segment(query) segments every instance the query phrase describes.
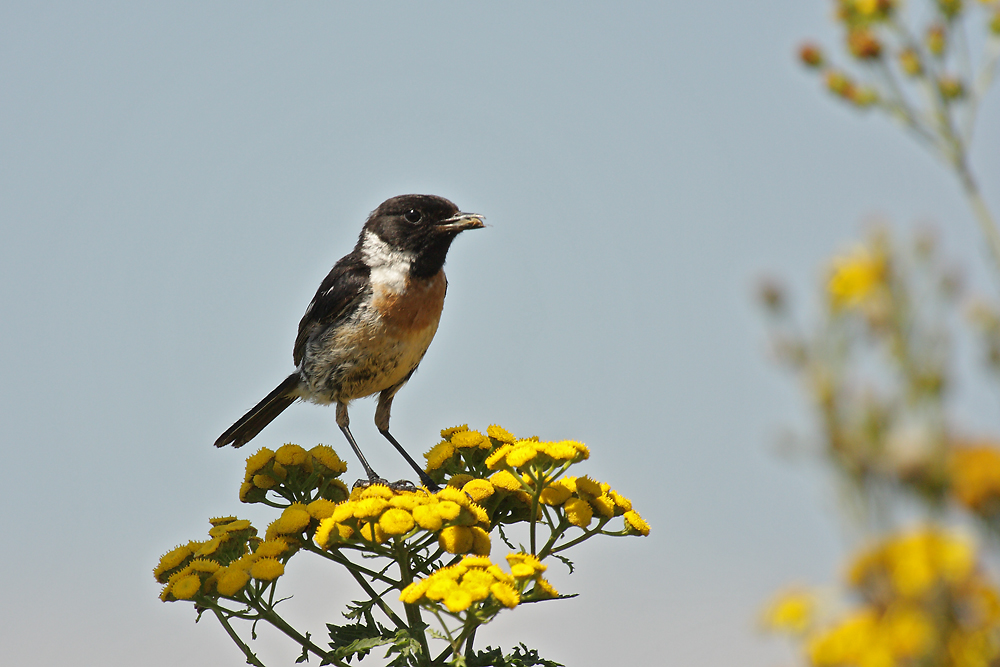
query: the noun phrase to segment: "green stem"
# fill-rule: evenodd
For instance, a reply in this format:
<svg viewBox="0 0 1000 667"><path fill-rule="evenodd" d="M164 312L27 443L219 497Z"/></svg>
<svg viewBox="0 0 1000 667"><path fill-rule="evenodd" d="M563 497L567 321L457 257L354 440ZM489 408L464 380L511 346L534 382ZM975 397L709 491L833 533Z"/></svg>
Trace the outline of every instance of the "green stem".
<svg viewBox="0 0 1000 667"><path fill-rule="evenodd" d="M554 554L565 550L582 542L596 534L600 533L602 528L610 520L606 518L601 520L593 530L585 530L581 536L563 544L558 547L554 547L548 552Z"/></svg>
<svg viewBox="0 0 1000 667"><path fill-rule="evenodd" d="M961 185L975 216L981 231L985 238L993 264L995 270L1000 271L1000 230L979 190L978 186L968 166L964 153L960 153L953 158L952 162Z"/></svg>
<svg viewBox="0 0 1000 667"><path fill-rule="evenodd" d="M226 617L219 608L212 607L212 610L230 637L244 653L247 663L259 667L266 667L255 655L247 644L242 640L228 621Z"/></svg>

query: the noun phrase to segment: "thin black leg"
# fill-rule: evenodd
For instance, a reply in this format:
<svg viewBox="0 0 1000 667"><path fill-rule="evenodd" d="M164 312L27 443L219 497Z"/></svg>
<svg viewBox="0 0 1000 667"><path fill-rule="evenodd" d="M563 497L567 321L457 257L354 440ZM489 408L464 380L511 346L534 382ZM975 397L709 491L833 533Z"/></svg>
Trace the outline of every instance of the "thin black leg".
<svg viewBox="0 0 1000 667"><path fill-rule="evenodd" d="M341 425L340 427L350 444L365 471L370 483L378 483L381 479L373 470L362 453L347 425Z"/></svg>
<svg viewBox="0 0 1000 667"><path fill-rule="evenodd" d="M435 492L441 489L416 462L411 457L392 435L388 430L379 429L381 434L392 444L419 476L421 483L430 490Z"/></svg>

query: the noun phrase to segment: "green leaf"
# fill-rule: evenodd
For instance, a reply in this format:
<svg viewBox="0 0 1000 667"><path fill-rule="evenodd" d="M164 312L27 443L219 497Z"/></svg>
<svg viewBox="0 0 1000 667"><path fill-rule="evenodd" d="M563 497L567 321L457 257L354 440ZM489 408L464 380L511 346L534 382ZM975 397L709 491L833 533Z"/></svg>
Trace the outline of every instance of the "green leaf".
<svg viewBox="0 0 1000 667"><path fill-rule="evenodd" d="M472 655L467 657L466 662L467 667L564 667L561 663L554 662L540 657L536 650L528 648L522 643L507 655L503 655L501 649L489 647Z"/></svg>

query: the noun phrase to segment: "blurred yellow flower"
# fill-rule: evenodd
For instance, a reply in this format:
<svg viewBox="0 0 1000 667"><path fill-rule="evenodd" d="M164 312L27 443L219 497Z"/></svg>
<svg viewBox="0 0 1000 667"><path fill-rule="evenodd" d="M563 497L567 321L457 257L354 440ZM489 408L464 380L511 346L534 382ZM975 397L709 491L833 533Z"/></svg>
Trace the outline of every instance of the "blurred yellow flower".
<svg viewBox="0 0 1000 667"><path fill-rule="evenodd" d="M856 306L864 301L883 284L886 273L886 261L884 257L874 254L864 246L858 246L850 254L833 259L832 270L827 286L832 308L837 309Z"/></svg>
<svg viewBox="0 0 1000 667"><path fill-rule="evenodd" d="M811 592L801 589L791 589L780 594L767 605L763 611L761 621L764 627L773 631L800 634L806 631L813 622L816 606L815 596Z"/></svg>

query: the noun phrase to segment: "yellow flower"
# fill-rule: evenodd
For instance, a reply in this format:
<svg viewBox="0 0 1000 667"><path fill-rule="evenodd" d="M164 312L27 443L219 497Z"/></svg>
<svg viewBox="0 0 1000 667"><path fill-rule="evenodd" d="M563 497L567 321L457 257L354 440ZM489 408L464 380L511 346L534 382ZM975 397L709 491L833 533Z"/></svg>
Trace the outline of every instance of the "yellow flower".
<svg viewBox="0 0 1000 667"><path fill-rule="evenodd" d="M470 528L473 538L473 543L471 549L472 553L482 556L489 556L491 552L491 542L489 534L481 528L475 526Z"/></svg>
<svg viewBox="0 0 1000 667"><path fill-rule="evenodd" d="M765 627L770 630L795 634L800 634L806 631L812 623L815 612L816 603L814 595L810 592L799 589L793 589L781 594L764 609L762 616L762 622Z"/></svg>
<svg viewBox="0 0 1000 667"><path fill-rule="evenodd" d="M876 665L881 663L861 662L863 656L869 656L870 661L873 650L877 645L878 631L876 615L871 611L866 609L849 616L839 624L831 629L810 638L807 649L811 663L817 667L830 667L855 664ZM889 661L883 664L888 667L895 663L888 655Z"/></svg>
<svg viewBox="0 0 1000 667"><path fill-rule="evenodd" d="M545 578L540 577L535 581L535 586L532 592L535 597L542 599L548 599L558 597L559 593Z"/></svg>
<svg viewBox="0 0 1000 667"><path fill-rule="evenodd" d="M453 614L468 609L472 602L472 597L468 591L460 587L455 587L447 594L443 600L445 605Z"/></svg>
<svg viewBox="0 0 1000 667"><path fill-rule="evenodd" d="M390 508L383 513L379 520L379 524L383 530L388 535L401 535L407 533L414 525L414 520L412 515L408 512L402 509L394 508Z"/></svg>
<svg viewBox="0 0 1000 667"><path fill-rule="evenodd" d="M487 435L491 438L503 443L511 444L516 441L513 435L498 425L490 425L487 429Z"/></svg>
<svg viewBox="0 0 1000 667"><path fill-rule="evenodd" d="M278 535L299 533L305 529L312 518L304 505L300 503L296 503L286 508L285 508L280 517L270 524L266 534L268 538Z"/></svg>
<svg viewBox="0 0 1000 667"><path fill-rule="evenodd" d="M534 555L522 552L508 554L506 558L511 567L511 576L520 579L524 579L532 577L537 573L545 571L548 568Z"/></svg>
<svg viewBox="0 0 1000 667"><path fill-rule="evenodd" d="M564 484L557 482L543 489L539 499L541 503L552 506L558 506L564 504L572 494L572 491Z"/></svg>
<svg viewBox="0 0 1000 667"><path fill-rule="evenodd" d="M513 450L508 453L506 457L506 461L508 465L514 468L523 466L535 458L538 454L536 447L531 444L522 441L514 446Z"/></svg>
<svg viewBox="0 0 1000 667"><path fill-rule="evenodd" d="M302 465L306 460L308 455L305 449L298 445L289 443L282 446L275 453L275 461L285 466L295 466Z"/></svg>
<svg viewBox="0 0 1000 667"><path fill-rule="evenodd" d="M453 445L457 448L474 448L489 449L492 445L484 435L477 431L471 430L466 431L458 432L453 435L450 440Z"/></svg>
<svg viewBox="0 0 1000 667"><path fill-rule="evenodd" d="M590 523L593 517L593 511L590 505L585 501L579 498L574 497L566 501L563 506L568 520L572 524L585 529Z"/></svg>
<svg viewBox="0 0 1000 667"><path fill-rule="evenodd" d="M602 490L599 482L598 482L587 476L576 478L576 488L577 492L588 494L596 497L602 495Z"/></svg>
<svg viewBox="0 0 1000 667"><path fill-rule="evenodd" d="M258 557L275 557L287 552L290 546L286 540L279 538L268 540L261 543L254 552Z"/></svg>
<svg viewBox="0 0 1000 667"><path fill-rule="evenodd" d="M473 479L462 486L462 491L472 498L472 500L478 503L490 497L495 491L494 487L488 480L480 479Z"/></svg>
<svg viewBox="0 0 1000 667"><path fill-rule="evenodd" d="M426 496L418 493L401 493L389 500L391 508L392 507L412 512L413 509L426 503Z"/></svg>
<svg viewBox="0 0 1000 667"><path fill-rule="evenodd" d="M379 524L367 522L360 526L360 535L366 540L378 544L382 544L385 540L385 532Z"/></svg>
<svg viewBox="0 0 1000 667"><path fill-rule="evenodd" d="M353 518L354 519L355 503L351 501L346 501L337 504L331 516L334 522L341 523Z"/></svg>
<svg viewBox="0 0 1000 667"><path fill-rule="evenodd" d="M832 307L836 309L857 306L871 296L884 282L887 270L885 257L874 254L864 246L859 246L849 254L834 259L832 270L827 287Z"/></svg>
<svg viewBox="0 0 1000 667"><path fill-rule="evenodd" d="M267 475L261 474L257 474L252 477L253 485L261 489L269 489L277 485L278 482L273 478Z"/></svg>
<svg viewBox="0 0 1000 667"><path fill-rule="evenodd" d="M166 583L167 579L163 574L178 567L193 554L192 548L188 545L181 545L163 555L153 572L157 582L162 583Z"/></svg>
<svg viewBox="0 0 1000 667"><path fill-rule="evenodd" d="M470 527L460 526L450 526L443 529L439 534L439 543L440 547L449 553L456 554L466 553L472 550L475 540L475 535Z"/></svg>
<svg viewBox="0 0 1000 667"><path fill-rule="evenodd" d="M470 498L460 489L456 489L455 487L447 486L438 491L435 495L438 501L449 501L457 504L462 507L468 506L471 502Z"/></svg>
<svg viewBox="0 0 1000 667"><path fill-rule="evenodd" d="M180 600L187 600L192 598L198 593L201 588L202 583L200 578L197 574L189 573L170 583L170 593L176 598Z"/></svg>
<svg viewBox="0 0 1000 667"><path fill-rule="evenodd" d="M933 643L937 634L934 622L921 608L909 605L892 605L881 621L880 631L893 656L914 658L923 656Z"/></svg>
<svg viewBox="0 0 1000 667"><path fill-rule="evenodd" d="M312 518L319 520L332 516L336 508L337 504L330 500L323 498L319 498L309 503L306 508Z"/></svg>
<svg viewBox="0 0 1000 667"><path fill-rule="evenodd" d="M449 442L443 441L424 454L424 457L427 459L426 470L431 471L438 469L454 455L455 451L455 447Z"/></svg>
<svg viewBox="0 0 1000 667"><path fill-rule="evenodd" d="M274 456L274 452L265 447L246 459L246 468L245 481L249 481L262 469L271 461Z"/></svg>
<svg viewBox="0 0 1000 667"><path fill-rule="evenodd" d="M489 479L490 483L495 487L509 491L518 491L522 489L522 484L520 480L505 470L500 470L492 475Z"/></svg>
<svg viewBox="0 0 1000 667"><path fill-rule="evenodd" d="M403 589L400 596L400 600L407 604L413 604L419 601L425 594L431 583L431 579L424 579L413 582Z"/></svg>
<svg viewBox="0 0 1000 667"><path fill-rule="evenodd" d="M468 424L464 424L458 426L442 429L440 433L442 438L448 438L454 434L468 430Z"/></svg>
<svg viewBox="0 0 1000 667"><path fill-rule="evenodd" d="M386 499L378 497L369 497L354 502L354 515L356 518L363 519L377 518L385 509L389 507L389 503Z"/></svg>
<svg viewBox="0 0 1000 667"><path fill-rule="evenodd" d="M623 515L625 522L625 527L630 533L648 537L650 531L650 527L641 517L636 511L628 511Z"/></svg>
<svg viewBox="0 0 1000 667"><path fill-rule="evenodd" d="M187 567L193 572L202 572L211 574L217 571L221 568L220 564L214 561L205 559L195 559Z"/></svg>
<svg viewBox="0 0 1000 667"><path fill-rule="evenodd" d="M504 606L508 608L515 608L520 602L520 597L517 591L507 583L501 582L495 582L490 587L490 591L494 598Z"/></svg>
<svg viewBox="0 0 1000 667"><path fill-rule="evenodd" d="M559 442L547 442L541 443L541 451L548 456L556 460L567 461L576 458L578 454L578 450L567 441L561 441Z"/></svg>
<svg viewBox="0 0 1000 667"><path fill-rule="evenodd" d="M498 470L505 461L507 454L513 450L514 446L511 444L505 444L492 452L485 460L486 467L490 470Z"/></svg>
<svg viewBox="0 0 1000 667"><path fill-rule="evenodd" d="M412 515L417 524L425 530L433 532L440 530L443 523L443 518L438 512L436 507L432 505L422 505L412 509Z"/></svg>
<svg viewBox="0 0 1000 667"><path fill-rule="evenodd" d="M610 496L605 494L587 500L595 512L607 518L613 517L615 513L615 505Z"/></svg>
<svg viewBox="0 0 1000 667"><path fill-rule="evenodd" d="M1000 509L1000 450L985 442L957 443L952 452L950 465L951 491L960 503L973 510L981 512L988 509Z"/></svg>
<svg viewBox="0 0 1000 667"><path fill-rule="evenodd" d="M631 500L619 494L612 489L609 493L617 508L618 508L625 512L632 510L632 505Z"/></svg>
<svg viewBox="0 0 1000 667"><path fill-rule="evenodd" d="M250 570L250 575L255 579L263 581L268 581L273 580L284 574L284 565L275 558L265 557L254 562Z"/></svg>
<svg viewBox="0 0 1000 667"><path fill-rule="evenodd" d="M445 521L450 521L456 519L461 512L462 508L459 504L449 500L444 500L433 506L435 512Z"/></svg>
<svg viewBox="0 0 1000 667"><path fill-rule="evenodd" d="M250 576L246 570L232 565L217 572L217 592L224 597L231 597L243 589L245 585L249 582Z"/></svg>
<svg viewBox="0 0 1000 667"><path fill-rule="evenodd" d="M372 484L358 490L357 498L352 498L352 500L366 499L369 498L377 498L385 500L389 500L395 495L392 489L390 489L386 484Z"/></svg>
<svg viewBox="0 0 1000 667"><path fill-rule="evenodd" d="M348 466L339 458L334 449L326 445L318 445L309 450L309 454L313 457L314 463L318 463L336 475L344 473Z"/></svg>

